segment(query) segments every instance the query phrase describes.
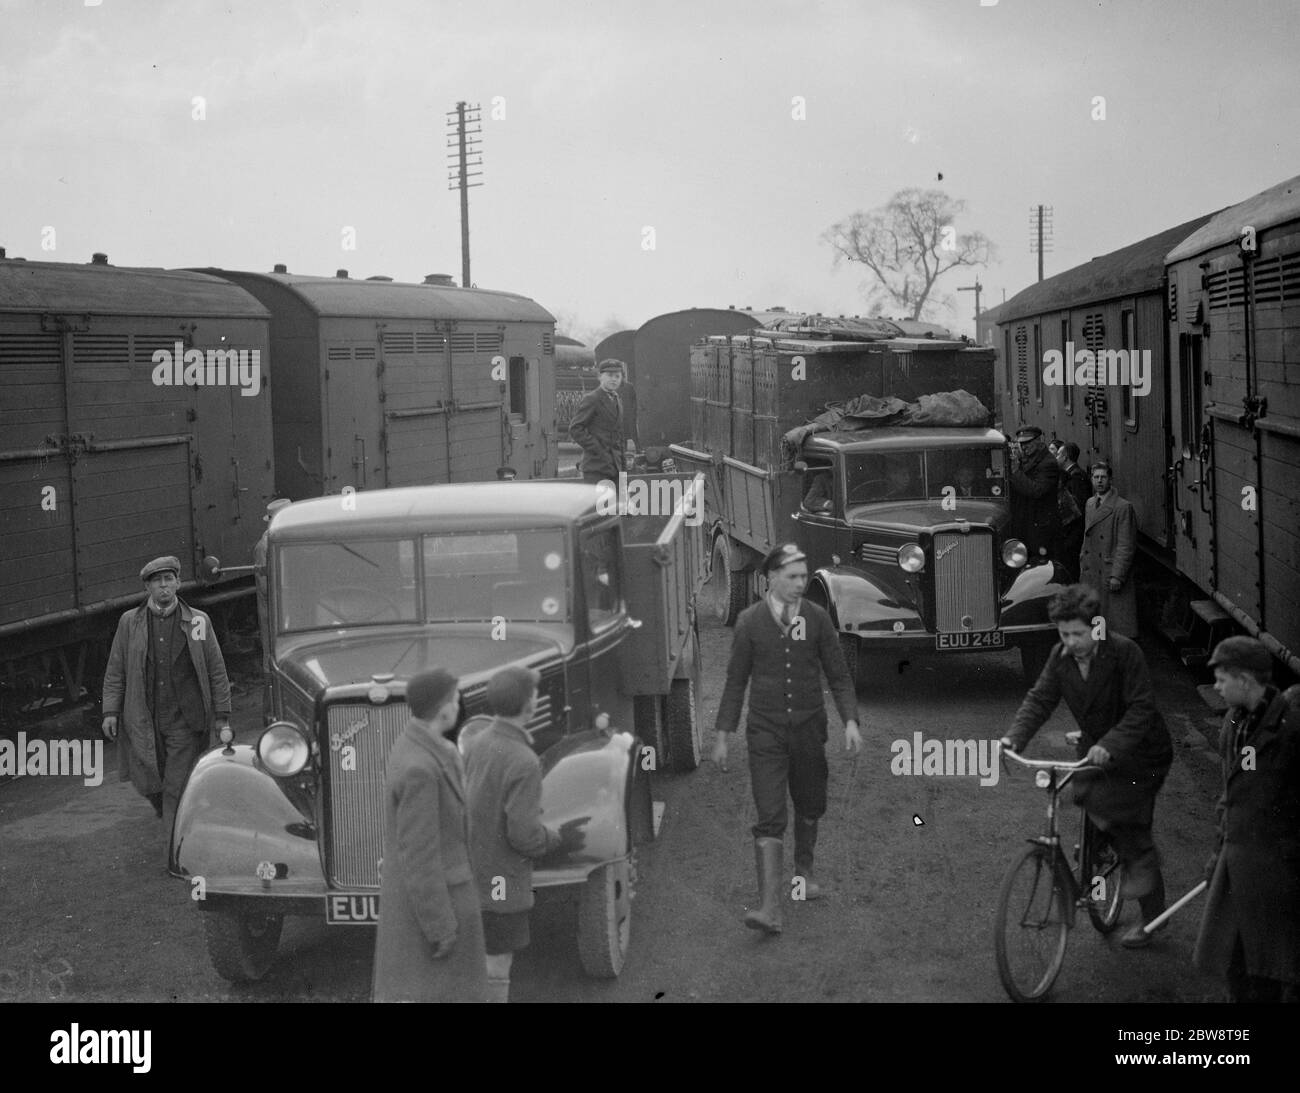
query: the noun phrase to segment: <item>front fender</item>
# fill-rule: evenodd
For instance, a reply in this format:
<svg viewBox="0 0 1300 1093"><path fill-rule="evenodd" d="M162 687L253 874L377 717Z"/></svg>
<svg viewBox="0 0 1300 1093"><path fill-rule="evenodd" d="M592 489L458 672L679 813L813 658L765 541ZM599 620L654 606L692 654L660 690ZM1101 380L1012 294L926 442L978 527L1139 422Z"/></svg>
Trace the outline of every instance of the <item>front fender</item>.
<svg viewBox="0 0 1300 1093"><path fill-rule="evenodd" d="M259 863L270 862L275 868L274 895L321 895L325 889L315 817L289 799L283 785L257 765L254 748L242 744L229 750L216 749L203 756L193 770L178 807L170 848L171 870L192 877L203 877L206 889L213 894L268 895L271 885L257 873Z"/></svg>
<svg viewBox="0 0 1300 1093"><path fill-rule="evenodd" d="M543 774L542 793L542 817L547 826L556 827L572 818L590 817L583 831L586 839L582 849L558 859L550 858L534 868L533 887L540 888L581 883L599 866L626 857L629 847L626 801L633 772L635 738L629 732L589 730L564 737L540 756Z"/></svg>
<svg viewBox="0 0 1300 1093"><path fill-rule="evenodd" d="M895 587L873 579L861 570L843 566L833 566L817 570L814 579L825 589L827 608L837 628L844 632L882 632L887 634L925 631L924 625L912 597L903 598L898 593L907 591L906 585Z"/></svg>
<svg viewBox="0 0 1300 1093"><path fill-rule="evenodd" d="M1021 627L1049 630L1055 635L1056 627L1048 618L1047 609L1051 598L1069 582L1069 574L1054 562L1028 567L1020 572L1005 592L1001 600L1001 626L1005 629Z"/></svg>

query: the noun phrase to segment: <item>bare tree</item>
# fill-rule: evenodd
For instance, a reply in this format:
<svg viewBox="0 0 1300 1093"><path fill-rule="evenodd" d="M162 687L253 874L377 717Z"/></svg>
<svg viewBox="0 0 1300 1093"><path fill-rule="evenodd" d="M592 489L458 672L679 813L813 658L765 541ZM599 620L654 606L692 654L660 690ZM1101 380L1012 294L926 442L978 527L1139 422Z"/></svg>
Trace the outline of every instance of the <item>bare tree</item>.
<svg viewBox="0 0 1300 1093"><path fill-rule="evenodd" d="M987 265L996 255L995 245L981 232L958 233L953 222L965 211L965 202L954 199L942 191L911 188L897 192L885 206L866 213L857 212L826 230L821 239L833 248L835 265L842 261L861 262L872 272L878 284L868 283L867 300L878 308L887 303L893 311L907 314L911 319L920 319L929 304L949 300L931 300L937 279L954 267Z"/></svg>

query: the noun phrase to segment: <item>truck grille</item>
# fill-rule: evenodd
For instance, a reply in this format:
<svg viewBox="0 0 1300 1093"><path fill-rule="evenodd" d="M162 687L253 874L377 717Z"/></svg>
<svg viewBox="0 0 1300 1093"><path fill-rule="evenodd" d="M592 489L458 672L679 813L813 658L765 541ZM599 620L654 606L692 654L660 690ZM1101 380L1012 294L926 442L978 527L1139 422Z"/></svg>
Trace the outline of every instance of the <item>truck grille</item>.
<svg viewBox="0 0 1300 1093"><path fill-rule="evenodd" d="M342 888L379 887L379 860L383 855L385 770L391 748L409 720L409 708L405 702L377 706L365 704L342 704L328 707L326 749L329 792L328 858L331 883ZM343 769L345 747L355 748L355 768Z"/></svg>
<svg viewBox="0 0 1300 1093"><path fill-rule="evenodd" d="M938 533L933 537L936 631L941 632L987 631L997 627L997 598L990 535L972 532L967 534L953 533ZM969 624L963 624L963 617L969 618Z"/></svg>

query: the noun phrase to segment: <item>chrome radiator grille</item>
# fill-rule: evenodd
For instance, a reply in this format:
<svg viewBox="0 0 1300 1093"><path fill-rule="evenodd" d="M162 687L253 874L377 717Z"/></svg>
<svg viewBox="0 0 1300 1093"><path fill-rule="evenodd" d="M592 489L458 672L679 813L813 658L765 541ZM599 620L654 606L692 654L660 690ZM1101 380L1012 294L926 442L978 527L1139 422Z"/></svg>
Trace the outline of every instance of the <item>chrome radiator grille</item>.
<svg viewBox="0 0 1300 1093"><path fill-rule="evenodd" d="M327 768L329 783L329 814L328 860L331 883L344 888L379 887L379 860L383 855L385 770L391 748L409 721L409 707L402 702L377 707L365 704L340 704L327 708ZM347 759L348 770L343 767L349 748L355 748L355 761Z"/></svg>
<svg viewBox="0 0 1300 1093"><path fill-rule="evenodd" d="M968 534L940 533L934 536L933 545L936 630L942 632L985 631L997 628L997 597L990 536L973 532ZM968 624L963 623L963 617L968 618Z"/></svg>

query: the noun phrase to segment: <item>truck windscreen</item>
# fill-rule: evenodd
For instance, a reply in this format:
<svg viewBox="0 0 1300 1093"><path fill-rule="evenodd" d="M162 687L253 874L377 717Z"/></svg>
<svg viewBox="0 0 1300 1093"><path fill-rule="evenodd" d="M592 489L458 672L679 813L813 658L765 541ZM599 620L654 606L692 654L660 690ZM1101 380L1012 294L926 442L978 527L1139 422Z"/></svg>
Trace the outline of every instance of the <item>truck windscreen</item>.
<svg viewBox="0 0 1300 1093"><path fill-rule="evenodd" d="M848 506L867 504L884 500L916 500L945 497L944 487L952 487L956 496L992 498L1005 496L1004 459L1001 448L973 447L910 452L904 451L875 452L847 456L845 465Z"/></svg>

